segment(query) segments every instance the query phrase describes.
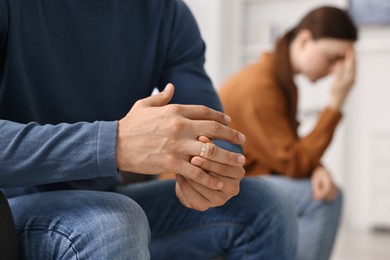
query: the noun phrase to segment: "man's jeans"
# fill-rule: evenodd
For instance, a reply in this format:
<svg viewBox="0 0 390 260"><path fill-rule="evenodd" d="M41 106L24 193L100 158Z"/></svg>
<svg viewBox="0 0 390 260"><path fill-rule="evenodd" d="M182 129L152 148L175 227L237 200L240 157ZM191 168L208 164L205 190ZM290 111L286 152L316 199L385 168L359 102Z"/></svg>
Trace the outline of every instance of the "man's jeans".
<svg viewBox="0 0 390 260"><path fill-rule="evenodd" d="M297 260L326 260L330 259L333 246L338 229L342 205L342 194L340 190L337 196L332 202L316 201L312 200L312 185L310 179L293 180L287 177L281 176L270 176L272 175L261 178L280 188L280 192L286 192L294 201L296 209L296 214L298 218L298 237Z"/></svg>
<svg viewBox="0 0 390 260"><path fill-rule="evenodd" d="M223 206L200 212L183 207L174 194L175 184L173 180L149 182L131 185L117 190L120 194L109 192L83 191L61 191L32 194L9 199L16 223L22 257L26 259L131 259L138 260L149 259L151 254L152 259L194 259L201 260L224 256L228 259L270 259L274 260L293 259L296 253L297 233L297 220L292 201L268 183L257 178L245 178L241 184L241 192ZM149 245L150 233L152 241ZM149 233L148 220L151 231Z"/></svg>

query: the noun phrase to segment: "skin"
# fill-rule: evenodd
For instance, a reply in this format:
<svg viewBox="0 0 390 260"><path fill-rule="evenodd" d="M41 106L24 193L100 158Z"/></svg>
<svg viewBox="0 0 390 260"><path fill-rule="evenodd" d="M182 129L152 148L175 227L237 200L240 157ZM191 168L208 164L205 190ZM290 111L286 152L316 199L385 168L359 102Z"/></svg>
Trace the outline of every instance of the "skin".
<svg viewBox="0 0 390 260"><path fill-rule="evenodd" d="M177 185L176 186L176 193L181 195L179 197L184 205L190 208L196 207L197 210L203 211L211 207L221 206L229 199L239 193L239 184L245 173L243 166L232 166L221 163L217 163L211 159L206 158L209 157L206 152L206 157L195 156L191 159L191 163L206 170L209 175L222 178L226 184L220 191L204 189L204 186L198 184L189 179L186 178L179 174L176 174ZM207 147L212 147L212 140L205 136L201 136L197 139L203 143L207 143ZM183 191L183 189L187 190L186 195ZM203 206L203 208L198 206Z"/></svg>
<svg viewBox="0 0 390 260"><path fill-rule="evenodd" d="M332 38L327 38L313 39L312 34L307 30L301 30L292 42L290 46L290 58L293 70L295 74L303 74L313 83L333 73L334 79L331 88L331 93L328 107L334 110L341 112L347 97L355 82L356 66L355 54L353 41L343 40ZM313 199L318 200L331 201L337 196L337 188L329 172L324 167L320 166L313 171L312 179Z"/></svg>
<svg viewBox="0 0 390 260"><path fill-rule="evenodd" d="M338 193L338 189L334 182L333 181L329 172L324 167L320 166L321 167L318 167L313 171L312 180L313 199L316 200L322 200L330 202L334 200L336 197Z"/></svg>
<svg viewBox="0 0 390 260"><path fill-rule="evenodd" d="M204 106L168 104L174 93L174 88L172 84L168 84L164 91L156 95L137 101L126 116L118 122L116 161L117 167L121 171L155 175L170 172L178 173L177 178L176 193L180 201L187 207L198 210L205 210L211 207L222 205L239 191L239 184L244 175L243 165L246 158L242 155L224 150L209 142L206 147L206 152L203 158L198 156L201 150L202 142L198 140L200 136L206 136L212 139L216 138L242 145L245 141L245 136L241 133L228 127L231 120L229 116Z"/></svg>

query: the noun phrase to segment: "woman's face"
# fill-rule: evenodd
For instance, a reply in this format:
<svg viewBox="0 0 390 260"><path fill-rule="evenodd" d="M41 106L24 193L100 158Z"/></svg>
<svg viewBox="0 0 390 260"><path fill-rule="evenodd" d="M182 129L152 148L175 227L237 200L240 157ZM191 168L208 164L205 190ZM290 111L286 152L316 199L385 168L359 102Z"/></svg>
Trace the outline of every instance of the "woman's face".
<svg viewBox="0 0 390 260"><path fill-rule="evenodd" d="M296 56L296 60L298 72L303 74L309 78L313 83L320 79L330 74L337 62L345 60L345 56L348 49L353 48L353 41L342 40L331 38L323 38L316 40L310 38L300 49L300 53Z"/></svg>

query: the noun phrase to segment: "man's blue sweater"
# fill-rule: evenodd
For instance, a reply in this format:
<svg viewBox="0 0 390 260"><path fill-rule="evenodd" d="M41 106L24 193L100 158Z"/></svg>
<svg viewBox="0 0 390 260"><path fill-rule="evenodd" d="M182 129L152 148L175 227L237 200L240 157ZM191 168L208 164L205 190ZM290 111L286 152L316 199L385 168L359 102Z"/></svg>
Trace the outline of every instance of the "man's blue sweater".
<svg viewBox="0 0 390 260"><path fill-rule="evenodd" d="M155 87L161 90L170 81L177 87L172 103L201 104L220 110L221 106L213 87L203 68L205 47L193 16L181 0L0 0L0 188L39 186L40 190L60 189L74 187L97 189L109 189L117 182L118 174L115 163L117 120L125 116L135 102L150 95Z"/></svg>

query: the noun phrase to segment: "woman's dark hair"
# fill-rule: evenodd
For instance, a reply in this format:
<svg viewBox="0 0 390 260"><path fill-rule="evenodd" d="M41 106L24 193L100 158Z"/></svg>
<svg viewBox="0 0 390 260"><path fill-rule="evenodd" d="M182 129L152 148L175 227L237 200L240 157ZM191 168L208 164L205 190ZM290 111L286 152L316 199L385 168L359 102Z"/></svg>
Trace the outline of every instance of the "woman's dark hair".
<svg viewBox="0 0 390 260"><path fill-rule="evenodd" d="M322 38L333 38L343 40L357 41L358 37L358 31L351 18L347 12L341 9L335 7L324 6L315 9L311 11L302 19L298 25L286 33L277 41L274 52L275 56L276 76L278 82L283 92L287 102L288 108L287 112L292 122L295 124L295 109L293 109L292 98L292 92L295 85L293 79L293 72L289 52L290 43L292 42L299 31L306 29L310 31L314 40Z"/></svg>

